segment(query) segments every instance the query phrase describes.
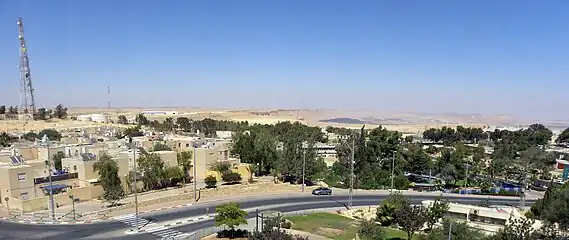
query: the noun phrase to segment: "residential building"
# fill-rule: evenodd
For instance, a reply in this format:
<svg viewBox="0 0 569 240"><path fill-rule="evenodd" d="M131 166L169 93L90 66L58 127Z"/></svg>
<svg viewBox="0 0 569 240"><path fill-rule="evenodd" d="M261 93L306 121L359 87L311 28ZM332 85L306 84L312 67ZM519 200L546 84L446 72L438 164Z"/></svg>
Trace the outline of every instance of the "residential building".
<svg viewBox="0 0 569 240"><path fill-rule="evenodd" d="M233 132L231 131L216 131L216 134L217 138L222 139L232 139Z"/></svg>
<svg viewBox="0 0 569 240"><path fill-rule="evenodd" d="M338 161L337 151L336 150L336 146L332 145L329 145L318 143L313 147L317 150L316 151L317 156L322 157L327 166L330 167L336 162ZM309 146L306 144L303 145L305 149Z"/></svg>
<svg viewBox="0 0 569 240"><path fill-rule="evenodd" d="M449 208L445 215L450 218L465 222L469 227L477 229L488 234L492 234L497 232L506 225L506 224L515 219L524 218L523 214L519 212L516 208L508 206L483 207L471 205L453 203L449 203ZM434 201L430 200L426 200L422 202L423 207L428 207L432 205ZM535 221L537 222L533 225L534 229L538 229L541 225L541 221Z"/></svg>

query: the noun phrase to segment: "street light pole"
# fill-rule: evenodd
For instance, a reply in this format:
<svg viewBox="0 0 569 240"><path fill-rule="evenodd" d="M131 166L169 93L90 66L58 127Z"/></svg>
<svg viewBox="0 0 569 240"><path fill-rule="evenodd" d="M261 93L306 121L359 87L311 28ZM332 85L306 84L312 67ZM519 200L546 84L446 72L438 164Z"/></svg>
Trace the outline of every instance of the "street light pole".
<svg viewBox="0 0 569 240"><path fill-rule="evenodd" d="M9 197L5 197L6 206L8 211L8 216L10 220L11 218L11 213L9 205Z"/></svg>
<svg viewBox="0 0 569 240"><path fill-rule="evenodd" d="M306 151L304 148L303 151L304 149L303 154L303 158L302 175L302 186L301 191L304 192L305 190L305 172L306 156Z"/></svg>
<svg viewBox="0 0 569 240"><path fill-rule="evenodd" d="M194 186L193 193L195 202L197 202L197 177L196 160L196 149L197 149L195 145L193 147L193 151L194 149L192 156L193 154L193 176L194 174L193 179Z"/></svg>
<svg viewBox="0 0 569 240"><path fill-rule="evenodd" d="M350 165L350 186L349 193L348 208L351 209L353 205L353 192L354 178L354 174L355 152L355 140L356 139L352 138L351 156Z"/></svg>
<svg viewBox="0 0 569 240"><path fill-rule="evenodd" d="M392 167L391 171L392 169L391 176L391 186L390 191L393 191L394 185L394 170L395 160L395 156L397 152L398 151L394 151L392 155Z"/></svg>
<svg viewBox="0 0 569 240"><path fill-rule="evenodd" d="M70 200L71 198L72 204L73 216L73 220L76 221L76 215L75 204L75 200L74 195L69 195Z"/></svg>
<svg viewBox="0 0 569 240"><path fill-rule="evenodd" d="M52 218L55 222L55 207L53 195L53 189L52 174L52 170L50 158L49 153L49 139L46 134L44 134L41 141L42 141L42 145L46 146L47 154L46 166L48 169L48 173L49 173L48 177L49 181L49 188L50 186L49 193L50 205Z"/></svg>
<svg viewBox="0 0 569 240"><path fill-rule="evenodd" d="M133 147L133 153L134 173L134 187L135 207L135 224L136 230L134 231L138 232L139 230L139 212L137 194L138 196L137 185L137 177L138 173L137 172L136 153L136 148Z"/></svg>

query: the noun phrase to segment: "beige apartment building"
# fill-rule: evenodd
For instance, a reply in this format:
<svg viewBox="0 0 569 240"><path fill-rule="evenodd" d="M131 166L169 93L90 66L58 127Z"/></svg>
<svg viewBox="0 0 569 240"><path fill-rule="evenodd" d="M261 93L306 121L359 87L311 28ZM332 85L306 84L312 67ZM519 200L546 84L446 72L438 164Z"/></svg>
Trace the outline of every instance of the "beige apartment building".
<svg viewBox="0 0 569 240"><path fill-rule="evenodd" d="M231 140L226 138L231 134L224 132L222 134L226 139L201 138L197 137L170 137L166 139L166 144L171 147L173 151L180 152L185 152L183 151L191 152L195 158L196 176L194 176L193 168L190 172L190 175L199 181L203 181L207 176L212 174L209 170L212 165L219 162L227 162L234 166L241 166L239 159L230 157ZM249 176L243 176L244 179ZM194 160L192 158L192 166Z"/></svg>
<svg viewBox="0 0 569 240"><path fill-rule="evenodd" d="M74 144L72 145L59 145L47 147L42 146L18 147L8 150L0 151L0 202L3 206L21 210L25 212L48 209L49 189L49 171L52 171L52 182L55 202L57 206L71 204L68 194L72 194L81 201L99 197L103 193L102 189L98 184L98 177L92 166L98 160L98 156L108 153L109 146L105 144ZM47 163L48 155L51 160L59 151L66 157L61 160L63 171L59 172L50 169ZM124 155L112 156L119 166L119 175L128 176L128 157Z"/></svg>
<svg viewBox="0 0 569 240"><path fill-rule="evenodd" d="M73 144L53 145L48 148L44 146L17 146L12 149L0 151L0 203L13 209L19 209L25 212L43 210L48 209L49 189L49 169L46 163L47 158L52 159L60 151L65 157L61 160L63 170L59 172L52 172L52 177L54 196L57 206L71 204L68 194L72 194L81 201L100 197L104 192L98 184L98 176L93 167L99 156L106 154L112 156L119 166L119 176L126 178L129 172L133 170L135 162L141 157L143 149L151 149L156 142L144 137L132 139L136 146L144 148L135 150L127 148L123 140L119 141L88 144ZM158 154L167 166L178 166L177 157L177 152L190 151L195 157L195 169L196 173L194 177L194 169L189 170L189 174L198 181L203 181L206 176L211 175L219 176L209 170L212 165L218 162L229 162L242 176L246 180L250 174L249 167L241 164L239 160L229 156L230 140L194 138L168 139L166 144L172 147L173 151L161 151L151 152Z"/></svg>

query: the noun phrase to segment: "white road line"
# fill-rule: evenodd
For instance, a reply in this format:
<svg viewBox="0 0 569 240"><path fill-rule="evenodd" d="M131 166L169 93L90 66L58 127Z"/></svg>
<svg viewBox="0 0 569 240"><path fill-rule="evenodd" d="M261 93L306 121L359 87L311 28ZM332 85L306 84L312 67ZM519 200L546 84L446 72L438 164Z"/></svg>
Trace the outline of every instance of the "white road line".
<svg viewBox="0 0 569 240"><path fill-rule="evenodd" d="M152 227L153 225L157 225L157 223L151 222L149 220L142 218L138 219L139 226L145 226L145 232L165 238L181 236L188 235L184 233L173 229L169 227L162 226L158 226L154 228L146 228L148 227ZM136 214L128 214L111 218L118 221L123 223L134 227L136 224ZM197 217L196 220L197 222Z"/></svg>

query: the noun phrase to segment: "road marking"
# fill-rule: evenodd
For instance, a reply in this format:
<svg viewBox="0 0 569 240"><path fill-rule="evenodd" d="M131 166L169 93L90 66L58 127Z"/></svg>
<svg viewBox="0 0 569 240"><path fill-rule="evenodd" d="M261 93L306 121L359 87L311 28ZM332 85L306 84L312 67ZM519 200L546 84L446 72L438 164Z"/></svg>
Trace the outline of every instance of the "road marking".
<svg viewBox="0 0 569 240"><path fill-rule="evenodd" d="M139 227L144 227L147 229L139 230L148 233L153 234L163 238L170 238L182 235L186 234L176 230L171 229L167 226L160 226L152 228L147 228L145 227L157 225L155 223L150 221L144 218L138 218ZM136 214L128 214L112 218L113 219L121 222L133 227L136 227Z"/></svg>

